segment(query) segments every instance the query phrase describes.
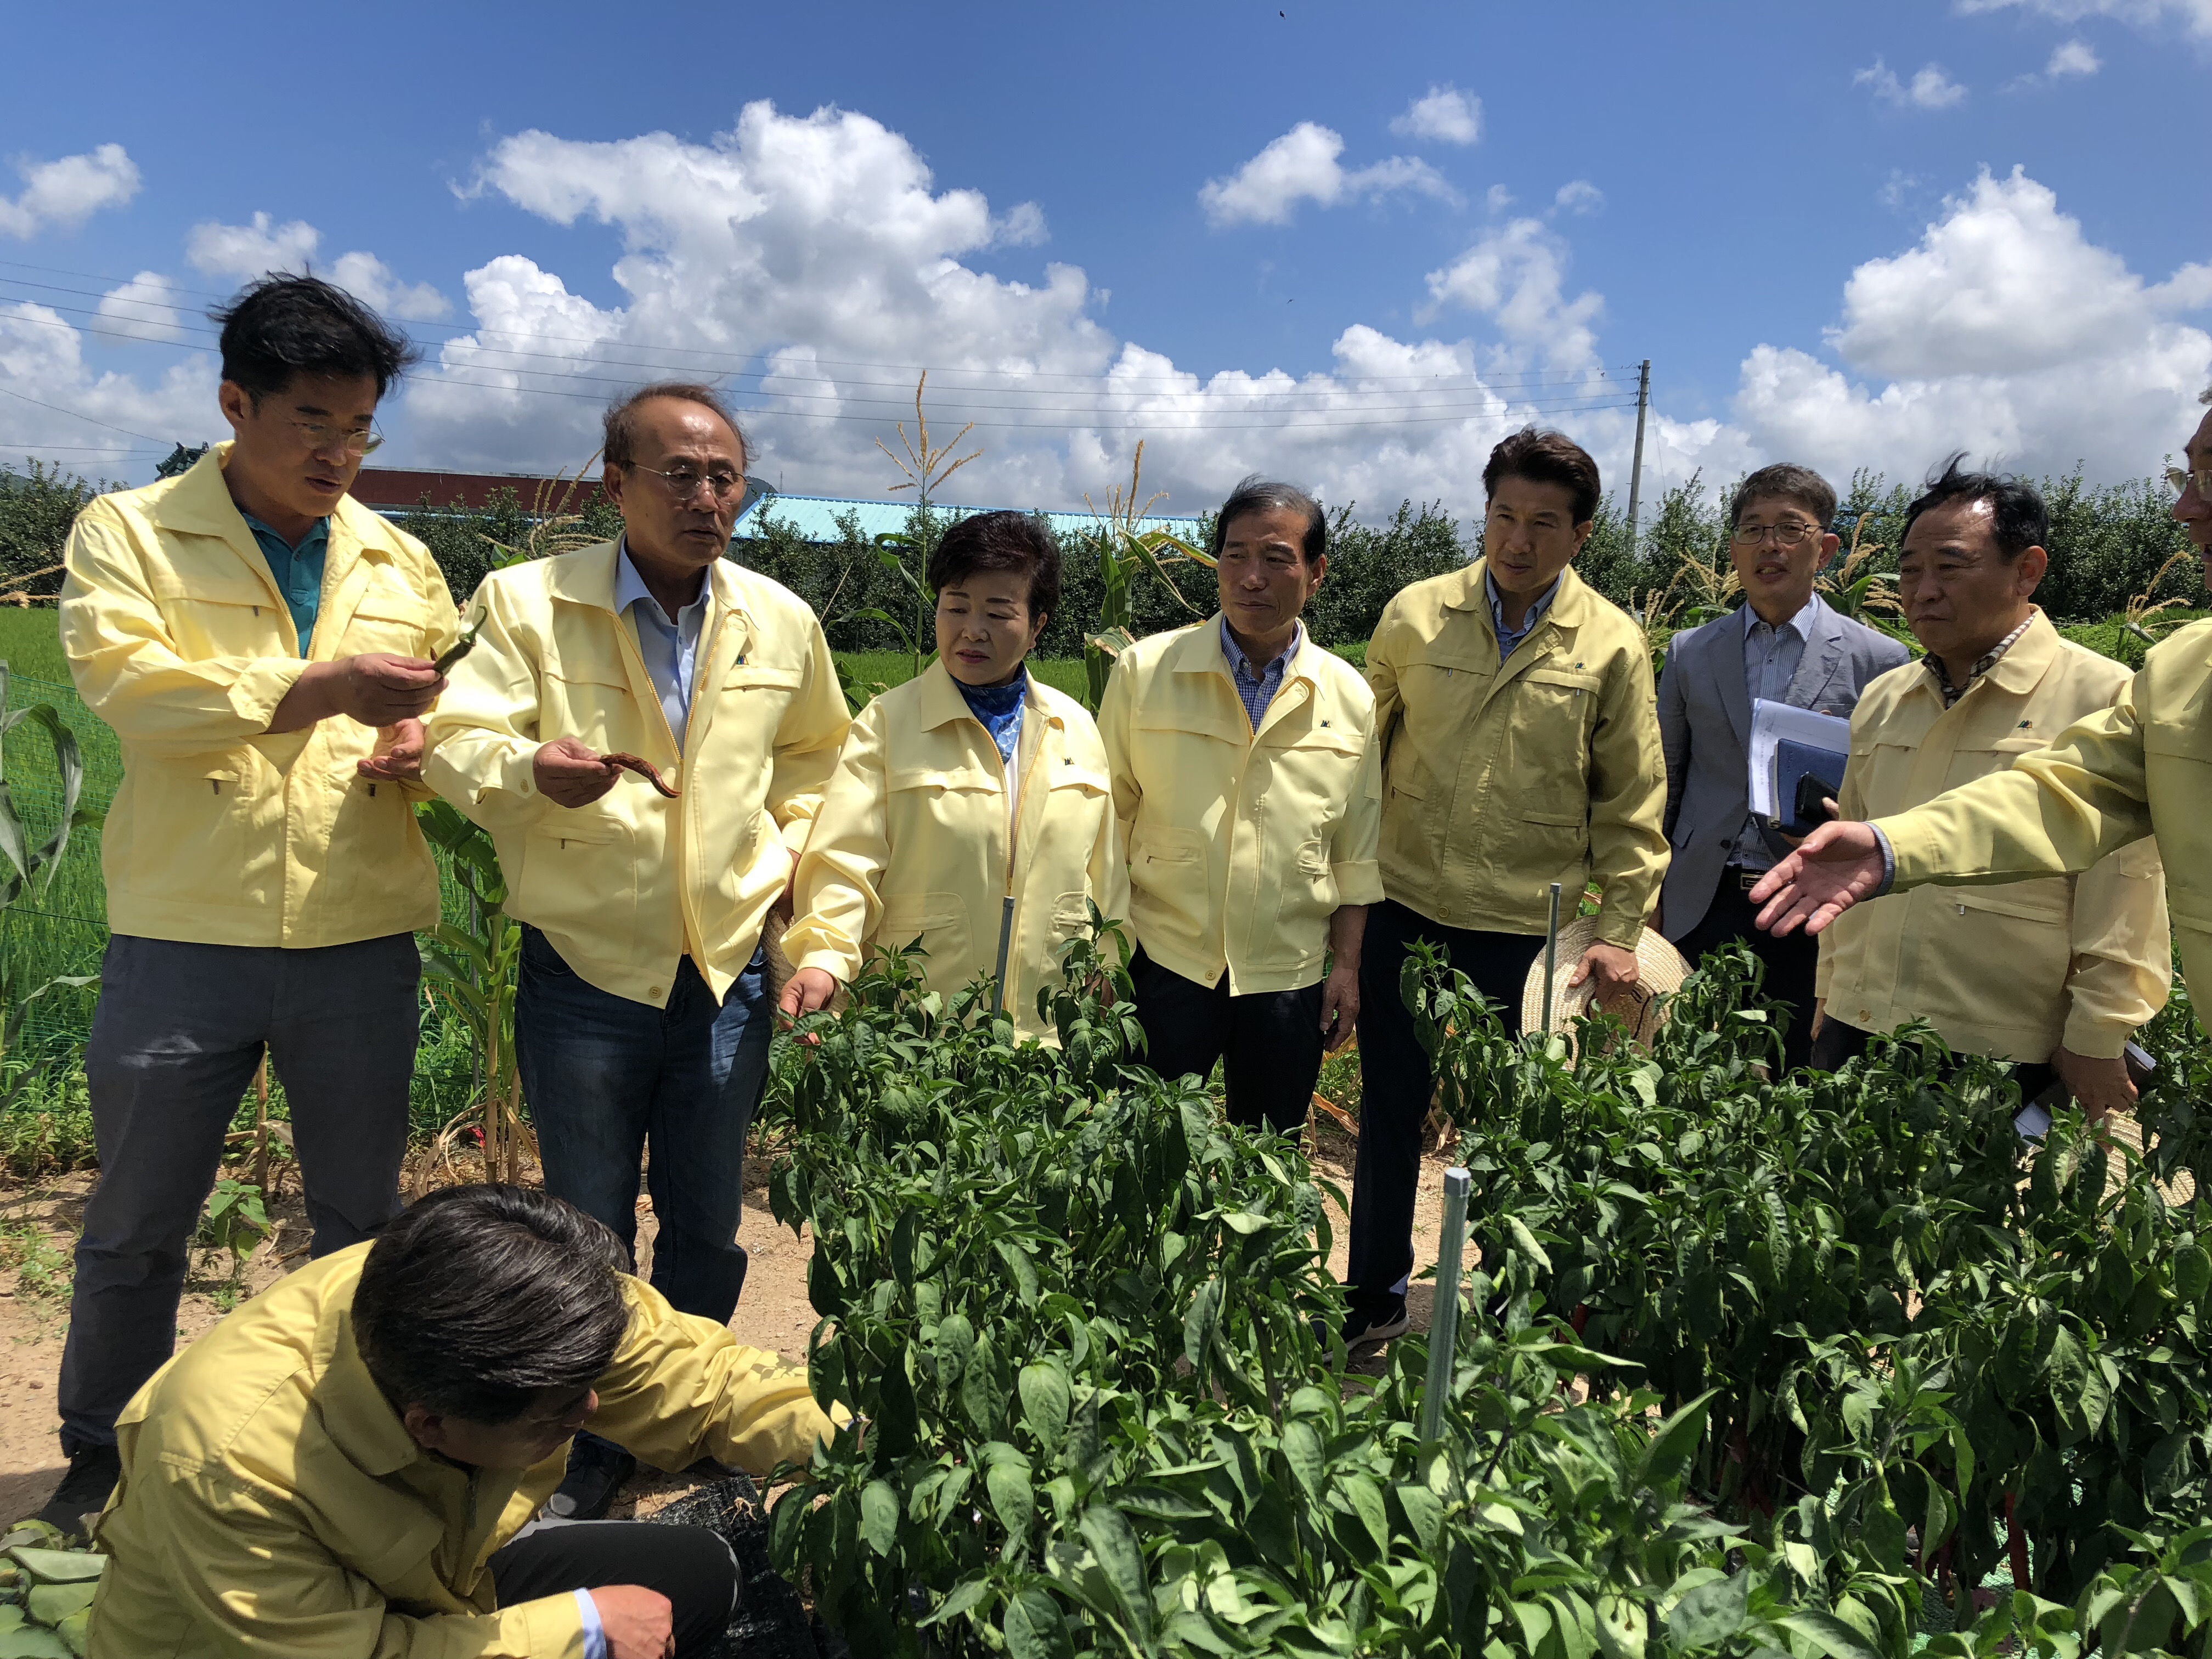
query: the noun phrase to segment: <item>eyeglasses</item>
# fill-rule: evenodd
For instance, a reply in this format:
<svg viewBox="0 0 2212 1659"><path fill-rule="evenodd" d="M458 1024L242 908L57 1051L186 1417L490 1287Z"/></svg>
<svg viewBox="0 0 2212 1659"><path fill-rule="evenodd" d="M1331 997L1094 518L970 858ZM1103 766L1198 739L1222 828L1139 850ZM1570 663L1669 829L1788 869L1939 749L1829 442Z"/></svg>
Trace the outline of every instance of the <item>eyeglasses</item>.
<svg viewBox="0 0 2212 1659"><path fill-rule="evenodd" d="M708 486L717 502L725 503L743 494L746 483L742 474L718 470L703 473L686 466L664 471L631 463L633 470L647 472L661 480L679 501L689 501L702 483Z"/></svg>
<svg viewBox="0 0 2212 1659"><path fill-rule="evenodd" d="M2178 494L2185 493L2193 487L2201 500L2212 501L2212 468L2203 468L2189 471L2168 467L2164 475L2166 482Z"/></svg>
<svg viewBox="0 0 2212 1659"><path fill-rule="evenodd" d="M1774 526L1739 526L1731 533L1731 540L1737 544L1748 547L1759 545L1770 538L1780 547L1796 547L1810 538L1817 538L1823 533L1818 527L1798 522L1786 522Z"/></svg>
<svg viewBox="0 0 2212 1659"><path fill-rule="evenodd" d="M343 428L313 421L293 419L289 422L310 448L316 451L339 447L353 456L363 456L379 448L385 440L374 428Z"/></svg>

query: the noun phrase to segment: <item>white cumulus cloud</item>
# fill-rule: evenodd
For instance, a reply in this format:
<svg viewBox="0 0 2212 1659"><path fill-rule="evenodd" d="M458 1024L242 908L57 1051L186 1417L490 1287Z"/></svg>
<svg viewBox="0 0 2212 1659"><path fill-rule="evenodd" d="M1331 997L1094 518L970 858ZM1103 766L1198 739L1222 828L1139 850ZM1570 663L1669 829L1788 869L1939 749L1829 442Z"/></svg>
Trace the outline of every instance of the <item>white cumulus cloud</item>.
<svg viewBox="0 0 2212 1659"><path fill-rule="evenodd" d="M0 233L25 240L48 228L73 228L102 209L125 205L138 191L142 176L121 144L110 143L88 152L45 162L19 160L14 164L25 188L13 199L0 197Z"/></svg>
<svg viewBox="0 0 2212 1659"><path fill-rule="evenodd" d="M129 337L174 343L185 339L186 319L197 320L197 308L181 289L168 276L149 269L138 272L131 280L105 293L96 310L109 331Z"/></svg>
<svg viewBox="0 0 2212 1659"><path fill-rule="evenodd" d="M2101 69L2101 60L2087 42L2077 38L2062 43L2053 51L2045 70L2045 76L2054 80L2069 77L2094 76Z"/></svg>
<svg viewBox="0 0 2212 1659"><path fill-rule="evenodd" d="M1840 469L1872 465L1895 477L1916 477L1942 453L1961 447L2034 471L2061 471L2081 460L2098 477L2142 476L2178 441L2212 357L2212 337L2183 318L2212 302L2212 266L2188 264L2161 283L2145 283L2116 252L2090 242L2051 190L2015 168L2007 178L1983 173L1970 190L1951 199L1912 249L1862 263L1844 285L1841 324L1828 335L1841 369L1799 348L1760 344L1745 361L1735 412L1762 450Z"/></svg>
<svg viewBox="0 0 2212 1659"><path fill-rule="evenodd" d="M194 226L187 237L186 258L197 269L209 276L246 282L271 272L305 272L312 270L321 240L319 230L301 220L276 224L270 213L257 210L250 224L240 226L207 222ZM451 314L451 302L430 283L408 284L383 260L364 251L344 252L316 272L381 313L402 321L438 320Z"/></svg>
<svg viewBox="0 0 2212 1659"><path fill-rule="evenodd" d="M1581 369L1595 363L1595 324L1603 311L1602 296L1586 291L1570 299L1566 293L1567 247L1563 240L1537 220L1522 217L1485 233L1451 264L1430 273L1426 279L1431 304L1425 316L1431 319L1444 307L1457 305L1493 320L1502 338L1492 360L1501 367L1517 369L1534 362L1561 369Z"/></svg>
<svg viewBox="0 0 2212 1659"><path fill-rule="evenodd" d="M1854 74L1852 85L1868 85L1877 99L1899 107L1938 110L1954 106L1966 98L1966 88L1952 79L1942 67L1931 62L1917 71L1909 82L1904 82L1879 57L1874 64Z"/></svg>
<svg viewBox="0 0 2212 1659"><path fill-rule="evenodd" d="M257 211L249 225L237 227L210 221L194 225L186 240L186 258L194 268L209 276L247 280L271 271L303 271L319 245L319 233L301 220L276 226L270 213Z"/></svg>
<svg viewBox="0 0 2212 1659"><path fill-rule="evenodd" d="M1344 168L1339 161L1346 143L1335 131L1307 120L1271 143L1231 176L1207 181L1198 195L1210 221L1218 227L1239 223L1288 224L1300 202L1311 201L1325 207L1400 191L1412 191L1448 200L1455 199L1455 192L1439 173L1419 158L1393 157L1355 171Z"/></svg>
<svg viewBox="0 0 2212 1659"><path fill-rule="evenodd" d="M1433 86L1391 121L1389 130L1403 137L1464 146L1479 143L1481 134L1481 100L1449 85Z"/></svg>
<svg viewBox="0 0 2212 1659"><path fill-rule="evenodd" d="M1554 205L1560 211L1588 216L1601 210L1606 199L1602 191L1587 179L1577 179L1562 185L1555 194Z"/></svg>
<svg viewBox="0 0 2212 1659"><path fill-rule="evenodd" d="M2212 39L2212 0L1956 0L1956 10L1968 15L2014 9L2070 24L2092 16L2107 17L2142 27L2155 27L2172 21L2199 38Z"/></svg>

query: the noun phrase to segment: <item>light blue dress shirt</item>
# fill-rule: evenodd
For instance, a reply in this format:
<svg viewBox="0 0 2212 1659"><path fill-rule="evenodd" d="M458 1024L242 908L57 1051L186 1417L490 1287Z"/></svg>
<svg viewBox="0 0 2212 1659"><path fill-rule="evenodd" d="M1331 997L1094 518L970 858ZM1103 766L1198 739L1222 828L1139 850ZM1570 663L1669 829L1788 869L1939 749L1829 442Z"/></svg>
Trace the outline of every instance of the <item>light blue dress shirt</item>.
<svg viewBox="0 0 2212 1659"><path fill-rule="evenodd" d="M579 1604L583 1626L584 1659L610 1659L610 1651L601 1617L590 1591L582 1588L573 1592Z"/></svg>
<svg viewBox="0 0 2212 1659"><path fill-rule="evenodd" d="M1503 597L1489 574L1486 570L1486 589L1494 627L1500 646L1501 663L1531 633L1547 611L1557 594L1562 578L1556 578L1552 585L1529 606L1518 629L1509 629L1504 619Z"/></svg>
<svg viewBox="0 0 2212 1659"><path fill-rule="evenodd" d="M698 598L682 608L673 623L647 589L629 554L625 537L620 545L616 573L615 610L632 615L641 654L679 752L684 745L697 653L711 597L711 581L703 575Z"/></svg>
<svg viewBox="0 0 2212 1659"><path fill-rule="evenodd" d="M1778 627L1765 623L1747 602L1740 609L1743 634L1742 655L1745 685L1748 699L1782 702L1796 673L1815 623L1826 607L1816 592L1797 612ZM1726 862L1751 871L1769 869L1778 860L1754 815L1748 814Z"/></svg>
<svg viewBox="0 0 2212 1659"><path fill-rule="evenodd" d="M1303 642L1303 623L1295 624L1292 637L1282 653L1262 668L1254 665L1236 640L1224 616L1220 620L1221 646L1237 691L1255 732L1287 674L1287 665Z"/></svg>
<svg viewBox="0 0 2212 1659"><path fill-rule="evenodd" d="M326 559L329 518L317 519L295 548L274 529L251 515L241 514L265 559L295 625L301 653L306 656L318 616Z"/></svg>

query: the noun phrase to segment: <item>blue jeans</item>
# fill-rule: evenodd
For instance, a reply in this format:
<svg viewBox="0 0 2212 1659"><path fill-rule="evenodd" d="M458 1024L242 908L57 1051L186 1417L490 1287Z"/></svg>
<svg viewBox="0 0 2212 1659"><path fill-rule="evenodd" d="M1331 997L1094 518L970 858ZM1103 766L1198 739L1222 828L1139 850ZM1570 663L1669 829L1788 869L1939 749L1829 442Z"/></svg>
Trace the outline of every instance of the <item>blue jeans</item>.
<svg viewBox="0 0 2212 1659"><path fill-rule="evenodd" d="M665 1009L631 1000L595 988L574 972L540 930L524 925L516 1012L518 1066L539 1143L546 1189L605 1224L633 1254L641 1157L651 1146L647 1182L658 1224L650 1282L679 1310L726 1323L736 1306L746 1273L746 1252L737 1243L745 1136L764 1087L773 1025L763 955L757 951L720 1006L688 956L681 963Z"/></svg>

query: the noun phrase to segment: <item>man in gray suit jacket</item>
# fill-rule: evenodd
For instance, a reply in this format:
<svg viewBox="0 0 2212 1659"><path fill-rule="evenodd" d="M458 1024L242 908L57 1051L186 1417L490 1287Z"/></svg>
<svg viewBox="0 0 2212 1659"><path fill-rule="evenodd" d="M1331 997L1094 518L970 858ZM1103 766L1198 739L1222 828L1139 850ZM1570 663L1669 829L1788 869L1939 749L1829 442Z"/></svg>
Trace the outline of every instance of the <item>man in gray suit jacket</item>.
<svg viewBox="0 0 2212 1659"><path fill-rule="evenodd" d="M1662 893L1661 929L1693 964L1706 951L1740 939L1765 963L1766 994L1794 1007L1784 1044L1790 1066L1805 1065L1811 1044L1818 945L1799 933L1779 938L1756 928L1747 890L1789 849L1782 836L1748 811L1747 749L1754 697L1848 718L1869 680L1910 659L1903 643L1839 615L1814 592L1815 576L1840 545L1827 528L1836 508L1836 494L1819 475L1802 466L1779 463L1752 473L1737 492L1730 507L1730 556L1747 600L1739 611L1673 637L1657 694L1668 786L1665 824L1673 854Z"/></svg>

